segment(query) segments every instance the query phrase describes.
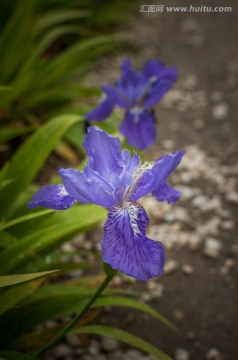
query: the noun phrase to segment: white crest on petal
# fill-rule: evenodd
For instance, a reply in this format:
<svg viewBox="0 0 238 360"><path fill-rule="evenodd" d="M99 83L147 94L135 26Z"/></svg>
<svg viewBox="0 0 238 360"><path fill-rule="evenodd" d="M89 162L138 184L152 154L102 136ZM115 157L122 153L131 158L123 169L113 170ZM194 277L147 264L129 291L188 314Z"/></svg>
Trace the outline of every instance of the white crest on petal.
<svg viewBox="0 0 238 360"><path fill-rule="evenodd" d="M142 110L144 109L138 106L134 106L134 107L130 109L130 112L133 116L134 114L134 122L136 125L139 121L139 117L141 113L143 113L144 110Z"/></svg>
<svg viewBox="0 0 238 360"><path fill-rule="evenodd" d="M62 184L60 188L61 189L59 193L57 194L60 196L65 196L69 195L64 186Z"/></svg>
<svg viewBox="0 0 238 360"><path fill-rule="evenodd" d="M136 181L142 176L145 171L152 169L153 165L148 162L145 162L139 166L135 171L133 175L135 181Z"/></svg>
<svg viewBox="0 0 238 360"><path fill-rule="evenodd" d="M141 232L138 226L138 221L139 221L138 217L139 209L140 207L130 202L124 202L122 207L118 205L114 206L112 210L116 216L117 215L123 213L124 217L126 214L127 213L129 215L130 223L132 229L135 237L137 238L140 233L141 235Z"/></svg>

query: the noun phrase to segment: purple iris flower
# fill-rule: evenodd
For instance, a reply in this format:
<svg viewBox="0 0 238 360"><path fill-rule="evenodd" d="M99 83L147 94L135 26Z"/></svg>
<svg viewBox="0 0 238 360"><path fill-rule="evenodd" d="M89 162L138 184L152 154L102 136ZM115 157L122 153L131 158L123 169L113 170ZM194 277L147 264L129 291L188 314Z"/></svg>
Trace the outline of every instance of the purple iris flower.
<svg viewBox="0 0 238 360"><path fill-rule="evenodd" d="M141 73L138 73L132 68L131 61L127 59L123 63L121 69L121 77L116 83L114 87L107 85L102 86L102 89L106 95L102 101L93 111L89 112L86 116L90 121L102 121L110 115L116 105L125 109L125 115L120 127L120 131L127 139L129 144L141 150L142 150L154 144L156 136L156 126L152 108L164 95L173 85L176 80L178 75L177 70L173 67L166 68L162 62L158 61L147 61L144 66Z"/></svg>
<svg viewBox="0 0 238 360"><path fill-rule="evenodd" d="M108 217L104 226L104 235L102 241L102 257L104 262L110 264L112 268L119 270L133 277L144 281L160 275L163 271L164 259L164 248L160 242L149 239L146 235L146 230L149 220L146 210L136 201L150 192L158 201L166 201L171 205L179 199L181 193L168 185L166 179L171 172L178 166L184 153L182 150L162 156L152 165L148 163L141 164L139 156L135 153L131 156L128 150L120 151L120 140L92 125L88 129L88 133L85 137L84 147L88 155L88 163L83 171L71 169L59 169L63 184L43 187L36 193L28 204L31 209L40 206L58 210L68 209L77 201L81 203L93 203L105 207L108 211Z"/></svg>

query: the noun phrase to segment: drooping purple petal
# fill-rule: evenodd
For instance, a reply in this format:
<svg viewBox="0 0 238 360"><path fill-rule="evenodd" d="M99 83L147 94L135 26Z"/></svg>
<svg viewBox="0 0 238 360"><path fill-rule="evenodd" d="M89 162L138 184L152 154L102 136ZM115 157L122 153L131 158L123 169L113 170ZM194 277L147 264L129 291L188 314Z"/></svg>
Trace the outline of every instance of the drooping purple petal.
<svg viewBox="0 0 238 360"><path fill-rule="evenodd" d="M151 278L161 275L163 271L164 261L164 249L161 243L150 239L145 234L149 219L147 214L142 206L128 203L122 208L116 206L108 211L108 218L104 226L104 236L102 242L102 253L103 261L110 264L112 268L122 271L128 275L140 280L145 281Z"/></svg>
<svg viewBox="0 0 238 360"><path fill-rule="evenodd" d="M156 129L153 117L151 115L148 111L140 110L138 112L134 111L130 111L126 113L123 121L120 126L120 130L123 135L127 138L129 144L141 150L142 150L154 144L156 136Z"/></svg>
<svg viewBox="0 0 238 360"><path fill-rule="evenodd" d="M40 189L32 198L30 202L27 203L29 208L35 208L41 206L55 210L64 210L69 208L75 204L76 200L75 198L68 193L63 185L51 185L49 186L45 186Z"/></svg>
<svg viewBox="0 0 238 360"><path fill-rule="evenodd" d="M83 145L88 155L88 167L95 171L109 183L110 183L111 175L114 173L120 175L123 168L123 159L120 150L120 142L119 138L113 137L95 126L88 127L88 133L85 138Z"/></svg>
<svg viewBox="0 0 238 360"><path fill-rule="evenodd" d="M99 122L97 121L102 121L108 117L111 113L112 112L114 107L114 103L112 99L111 98L107 96L95 109L90 112L86 114L86 118L90 120L90 121L94 121Z"/></svg>
<svg viewBox="0 0 238 360"><path fill-rule="evenodd" d="M152 196L154 196L157 200L161 202L166 201L169 203L167 204L172 204L176 203L179 199L181 195L181 191L179 191L170 187L167 183L168 182L164 181L153 191L152 192Z"/></svg>
<svg viewBox="0 0 238 360"><path fill-rule="evenodd" d="M63 183L68 193L80 202L83 203L91 203L96 204L102 206L106 208L111 208L116 202L113 196L113 189L105 180L92 170L86 167L83 172L72 169L60 169L59 173L60 172Z"/></svg>
<svg viewBox="0 0 238 360"><path fill-rule="evenodd" d="M138 180L130 197L130 201L136 201L140 198L148 194L157 190L162 183L166 180L169 175L180 163L181 159L185 152L183 150L179 150L179 151L169 154L164 155L157 160L154 165L150 170L146 170Z"/></svg>

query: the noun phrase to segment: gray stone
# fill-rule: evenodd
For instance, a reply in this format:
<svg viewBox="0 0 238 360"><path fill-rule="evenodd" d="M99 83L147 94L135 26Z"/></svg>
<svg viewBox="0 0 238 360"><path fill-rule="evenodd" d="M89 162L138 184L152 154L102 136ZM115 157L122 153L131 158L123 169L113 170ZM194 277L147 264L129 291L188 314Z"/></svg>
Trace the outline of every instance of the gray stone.
<svg viewBox="0 0 238 360"><path fill-rule="evenodd" d="M90 344L88 351L91 355L96 356L99 354L99 344L96 340L92 340L91 339Z"/></svg>
<svg viewBox="0 0 238 360"><path fill-rule="evenodd" d="M218 257L219 254L222 247L222 243L218 240L213 238L208 238L207 240L206 238L204 245L204 249L203 253L208 257L214 258Z"/></svg>
<svg viewBox="0 0 238 360"><path fill-rule="evenodd" d="M206 359L209 360L221 360L221 356L219 351L215 348L211 348L207 353L206 355Z"/></svg>
<svg viewBox="0 0 238 360"><path fill-rule="evenodd" d="M64 357L72 355L73 351L68 345L64 344L60 344L55 347L54 352L56 358Z"/></svg>
<svg viewBox="0 0 238 360"><path fill-rule="evenodd" d="M204 128L205 126L205 121L202 119L196 119L196 121L195 119L193 123L194 127L194 128L199 130Z"/></svg>
<svg viewBox="0 0 238 360"><path fill-rule="evenodd" d="M182 348L177 348L175 351L175 357L174 355L175 360L189 360L190 356L189 352L186 350Z"/></svg>
<svg viewBox="0 0 238 360"><path fill-rule="evenodd" d="M76 348L80 347L81 343L79 337L76 335L67 335L66 338L67 343L71 346L75 348Z"/></svg>
<svg viewBox="0 0 238 360"><path fill-rule="evenodd" d="M102 339L101 343L101 347L104 351L108 351L108 352L117 350L119 348L119 344L118 341L110 338L106 338L106 337Z"/></svg>
<svg viewBox="0 0 238 360"><path fill-rule="evenodd" d="M236 192L229 192L226 196L226 198L229 202L237 204L238 202L238 193Z"/></svg>
<svg viewBox="0 0 238 360"><path fill-rule="evenodd" d="M227 103L223 102L221 102L213 106L212 111L212 115L215 120L223 120L227 118L229 112L229 108Z"/></svg>
<svg viewBox="0 0 238 360"><path fill-rule="evenodd" d="M167 261L166 262L164 268L164 273L166 274L170 274L172 273L177 269L178 265L177 261L176 261L172 259L171 259Z"/></svg>
<svg viewBox="0 0 238 360"><path fill-rule="evenodd" d="M194 273L194 269L191 265L185 264L184 264L182 268L183 273L187 275L192 275Z"/></svg>

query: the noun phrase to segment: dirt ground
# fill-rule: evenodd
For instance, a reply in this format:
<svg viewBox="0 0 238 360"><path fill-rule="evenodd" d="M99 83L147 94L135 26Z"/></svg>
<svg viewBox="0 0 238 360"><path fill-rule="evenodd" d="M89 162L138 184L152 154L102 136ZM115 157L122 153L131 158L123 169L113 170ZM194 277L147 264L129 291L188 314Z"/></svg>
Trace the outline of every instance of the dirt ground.
<svg viewBox="0 0 238 360"><path fill-rule="evenodd" d="M138 68L148 59L161 59L168 65L176 65L180 74L177 84L156 108L158 127L157 144L146 152L152 161L163 153L177 150L181 148L186 150L186 155L182 164L172 177L172 182L184 192L182 198L176 205L170 206L156 203L149 197L143 202L152 219L148 233L152 238L161 240L167 250L167 263L164 274L161 278L143 285L136 285L148 303L168 317L177 326L178 332L173 331L149 317L131 313L124 309L106 314L102 321L121 326L153 343L177 360L201 360L205 359L224 360L238 360L238 329L237 325L238 313L238 298L237 277L238 273L237 216L238 197L237 182L238 167L237 163L238 63L237 37L238 33L238 8L235 1L223 2L213 4L210 0L209 6L232 6L232 13L148 13L140 13L138 4L138 10L128 29L122 29L126 39L136 46L138 52L132 58ZM105 83L118 77L122 56L113 61L106 59L100 62L100 82L95 75L94 83L100 83L103 77ZM188 6L187 1L164 1L165 5ZM195 7L203 4L198 1L193 1ZM140 4L150 4L155 2L144 1Z"/></svg>

